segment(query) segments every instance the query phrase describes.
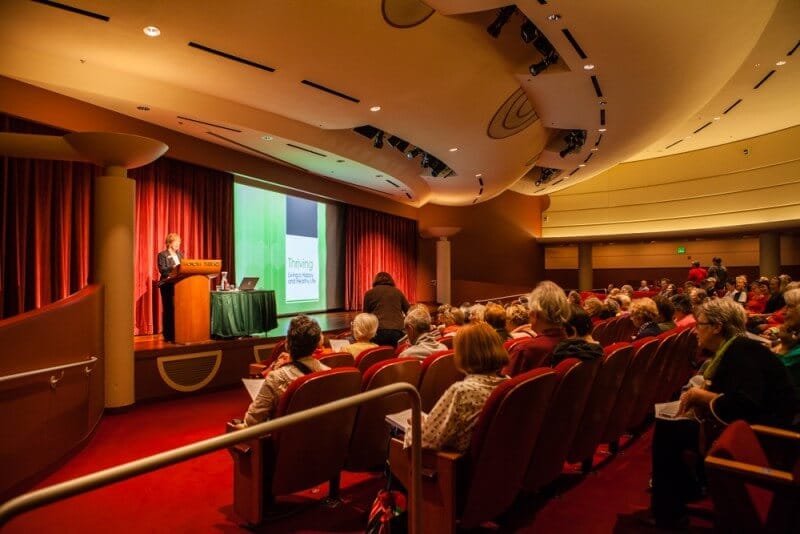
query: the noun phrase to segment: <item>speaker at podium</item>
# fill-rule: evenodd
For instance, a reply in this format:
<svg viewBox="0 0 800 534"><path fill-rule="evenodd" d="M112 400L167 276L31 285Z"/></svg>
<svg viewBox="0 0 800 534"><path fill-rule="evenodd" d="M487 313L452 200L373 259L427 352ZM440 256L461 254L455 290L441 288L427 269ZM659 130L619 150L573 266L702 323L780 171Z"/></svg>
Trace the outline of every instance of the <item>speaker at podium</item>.
<svg viewBox="0 0 800 534"><path fill-rule="evenodd" d="M175 343L185 344L202 342L210 340L210 285L209 275L219 275L222 263L221 259L189 259L183 258L171 275L159 284L174 284L174 321Z"/></svg>

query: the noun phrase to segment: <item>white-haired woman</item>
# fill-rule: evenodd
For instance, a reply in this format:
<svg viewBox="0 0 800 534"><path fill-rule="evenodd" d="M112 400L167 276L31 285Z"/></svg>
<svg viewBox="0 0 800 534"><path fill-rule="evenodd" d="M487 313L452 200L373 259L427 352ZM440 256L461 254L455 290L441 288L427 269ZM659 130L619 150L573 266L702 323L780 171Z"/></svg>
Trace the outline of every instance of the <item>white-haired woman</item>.
<svg viewBox="0 0 800 534"><path fill-rule="evenodd" d="M379 346L370 340L375 337L378 327L379 322L377 316L367 313L360 313L354 319L351 324L351 332L355 341L344 348L344 350L350 353L355 357L359 355L362 351Z"/></svg>

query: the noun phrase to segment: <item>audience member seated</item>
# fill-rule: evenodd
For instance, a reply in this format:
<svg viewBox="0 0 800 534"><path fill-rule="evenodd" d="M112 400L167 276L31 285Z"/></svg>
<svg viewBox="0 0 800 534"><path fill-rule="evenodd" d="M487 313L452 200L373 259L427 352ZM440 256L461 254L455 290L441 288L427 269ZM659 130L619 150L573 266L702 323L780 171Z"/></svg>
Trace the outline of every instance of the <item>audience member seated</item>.
<svg viewBox="0 0 800 534"><path fill-rule="evenodd" d="M745 308L748 314L760 314L764 313L765 307L768 299L769 287L769 280L765 277L753 282L751 285L751 291L748 295L748 299L745 304Z"/></svg>
<svg viewBox="0 0 800 534"><path fill-rule="evenodd" d="M273 417L280 397L294 380L312 372L328 370L329 368L314 358L313 354L319 345L322 338L321 329L315 320L303 315L299 315L291 320L286 339L286 346L290 359L275 369L268 373L256 397L250 405L244 417L244 422L235 426L241 428L263 422Z"/></svg>
<svg viewBox="0 0 800 534"><path fill-rule="evenodd" d="M631 305L630 317L635 326L638 330L633 339L636 340L659 335L661 332L657 322L659 316L657 307L654 301L649 298L641 298L633 301Z"/></svg>
<svg viewBox="0 0 800 534"><path fill-rule="evenodd" d="M621 312L621 308L618 300L616 299L621 295L617 294L606 299L600 312L599 317L603 320L618 316Z"/></svg>
<svg viewBox="0 0 800 534"><path fill-rule="evenodd" d="M482 304L476 303L469 308L469 318L468 322L472 323L475 322L480 322L484 320L484 316L486 307Z"/></svg>
<svg viewBox="0 0 800 534"><path fill-rule="evenodd" d="M640 285L637 291L650 291L651 289L649 285L648 284L647 280L641 280Z"/></svg>
<svg viewBox="0 0 800 534"><path fill-rule="evenodd" d="M589 297L584 301L583 306L584 310L588 313L593 323L596 324L603 321L600 315L604 308L603 303L596 297Z"/></svg>
<svg viewBox="0 0 800 534"><path fill-rule="evenodd" d="M464 323L464 317L463 313L459 308L455 308L449 305L443 315L443 323L444 327L441 331L441 336L451 336L455 334Z"/></svg>
<svg viewBox="0 0 800 534"><path fill-rule="evenodd" d="M570 291L567 297L568 302L572 305L581 307L582 303L580 293L577 291L573 290L571 291Z"/></svg>
<svg viewBox="0 0 800 534"><path fill-rule="evenodd" d="M628 284L624 284L620 289L620 290L619 294L627 296L630 300L633 296L633 294L634 290L632 286Z"/></svg>
<svg viewBox="0 0 800 534"><path fill-rule="evenodd" d="M779 342L773 350L780 356L783 363L789 371L793 381L798 396L800 399L800 289L791 289L786 292L784 296L786 304L785 319L785 323L778 329L778 338Z"/></svg>
<svg viewBox="0 0 800 534"><path fill-rule="evenodd" d="M528 307L524 304L511 304L506 310L506 316L509 330L512 338L529 338L536 337L536 334L531 327Z"/></svg>
<svg viewBox="0 0 800 534"><path fill-rule="evenodd" d="M716 296L716 288L717 280L713 277L708 277L705 282L704 285L699 288L705 291L709 298Z"/></svg>
<svg viewBox="0 0 800 534"><path fill-rule="evenodd" d="M731 295L732 299L743 306L747 303L748 299L747 288L747 277L743 275L740 275L735 278L735 287L734 291Z"/></svg>
<svg viewBox="0 0 800 534"><path fill-rule="evenodd" d="M556 283L549 281L543 281L538 284L529 297L530 318L531 326L537 334L537 337L519 343L512 348L509 365L506 369L506 374L513 376L543 365L548 365L553 350L558 343L567 337L563 325L569 318L570 308L563 290Z"/></svg>
<svg viewBox="0 0 800 534"><path fill-rule="evenodd" d="M351 325L351 331L355 341L343 349L355 357L357 357L362 351L379 346L369 340L374 338L377 332L379 322L376 315L365 313L360 313L354 319Z"/></svg>
<svg viewBox="0 0 800 534"><path fill-rule="evenodd" d="M667 294L670 284L670 280L667 278L662 278L659 282L658 291L659 289L659 295L664 296L672 296Z"/></svg>
<svg viewBox="0 0 800 534"><path fill-rule="evenodd" d="M688 293L692 307L695 308L702 305L709 299L709 295L705 290L698 288L692 288Z"/></svg>
<svg viewBox="0 0 800 534"><path fill-rule="evenodd" d="M693 314L693 307L690 298L683 294L681 294L672 296L670 299L673 305L674 311L673 319L674 319L676 327L692 327L696 324L696 320Z"/></svg>
<svg viewBox="0 0 800 534"><path fill-rule="evenodd" d="M632 301L630 296L627 293L621 292L620 293L611 298L611 299L607 300L607 304L613 299L618 305L619 311L614 315L618 316L629 315L630 305Z"/></svg>
<svg viewBox="0 0 800 534"><path fill-rule="evenodd" d="M429 312L422 305L411 307L404 320L404 328L408 341L411 344L398 355L400 357L415 357L421 359L425 358L434 352L447 349L448 348L437 340L437 332L431 332L431 318Z"/></svg>
<svg viewBox="0 0 800 534"><path fill-rule="evenodd" d="M787 371L778 358L759 342L745 336L746 315L742 307L727 298L707 301L698 311L696 331L699 346L715 354L703 372L700 386L688 388L681 396L679 414L690 418L675 420L657 419L653 439L653 462L651 508L656 526L668 528L687 526L686 501L700 493L699 481L702 477L702 462L697 461L705 447L718 433L713 426L726 425L743 418L747 423L786 427L791 423L796 406L795 390ZM702 433L699 420L705 420Z"/></svg>
<svg viewBox="0 0 800 534"><path fill-rule="evenodd" d="M554 349L550 364L553 368L562 361L568 358L575 358L592 361L604 357L603 348L591 335L593 324L588 314L581 308L577 306L571 306L570 319L564 324L568 339L562 340Z"/></svg>
<svg viewBox="0 0 800 534"><path fill-rule="evenodd" d="M503 342L511 338L511 336L506 327L506 313L504 308L498 304L491 304L487 305L484 314L484 319L497 333Z"/></svg>
<svg viewBox="0 0 800 534"><path fill-rule="evenodd" d="M652 300L655 302L658 313L658 322L657 324L660 332L664 332L676 328L676 324L673 319L674 317L674 307L672 304L671 299L664 297L657 296Z"/></svg>
<svg viewBox="0 0 800 534"><path fill-rule="evenodd" d="M508 377L502 374L501 370L508 362L508 356L493 328L483 321L467 325L460 330L454 341L454 359L456 367L467 374L464 379L453 384L447 389L423 421L421 444L423 448L438 450L445 449L464 452L469 448L473 430L486 401L494 389ZM409 447L413 437L408 426L405 436L404 446Z"/></svg>
<svg viewBox="0 0 800 534"><path fill-rule="evenodd" d="M769 281L769 289L770 293L764 308L763 313L767 314L771 314L782 308L786 305L783 293L785 289L785 284L782 284L779 277L772 277Z"/></svg>

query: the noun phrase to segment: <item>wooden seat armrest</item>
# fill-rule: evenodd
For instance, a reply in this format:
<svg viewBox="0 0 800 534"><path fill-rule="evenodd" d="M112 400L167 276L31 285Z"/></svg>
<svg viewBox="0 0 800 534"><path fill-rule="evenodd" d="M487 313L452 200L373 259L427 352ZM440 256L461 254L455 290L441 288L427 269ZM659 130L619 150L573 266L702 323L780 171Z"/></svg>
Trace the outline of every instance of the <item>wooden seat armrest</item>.
<svg viewBox="0 0 800 534"><path fill-rule="evenodd" d="M756 434L789 440L796 442L800 442L800 433L779 428L760 425L752 425L752 429Z"/></svg>
<svg viewBox="0 0 800 534"><path fill-rule="evenodd" d="M798 482L793 479L792 473L786 471L778 470L712 456L707 456L705 462L707 469L717 469L744 479L748 483L756 485L763 488L775 491L780 490L784 490L788 487L800 488Z"/></svg>

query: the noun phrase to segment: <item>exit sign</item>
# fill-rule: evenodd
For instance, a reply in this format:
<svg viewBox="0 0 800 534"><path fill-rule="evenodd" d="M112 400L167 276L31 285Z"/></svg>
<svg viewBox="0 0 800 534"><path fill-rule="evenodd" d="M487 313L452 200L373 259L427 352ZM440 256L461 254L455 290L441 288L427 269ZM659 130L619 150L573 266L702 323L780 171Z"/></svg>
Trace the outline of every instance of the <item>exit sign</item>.
<svg viewBox="0 0 800 534"><path fill-rule="evenodd" d="M678 254L685 254L686 252L686 251L685 247L681 246L678 246L676 252Z"/></svg>

